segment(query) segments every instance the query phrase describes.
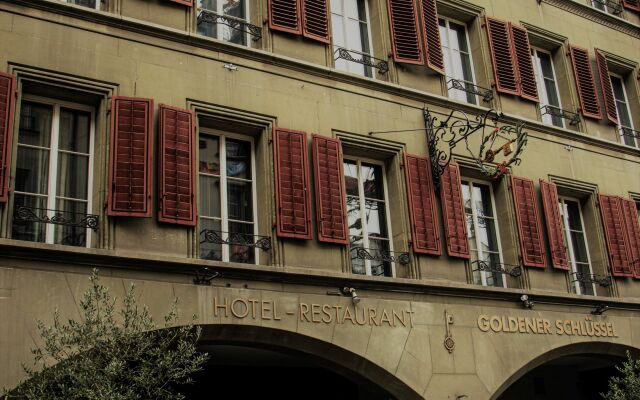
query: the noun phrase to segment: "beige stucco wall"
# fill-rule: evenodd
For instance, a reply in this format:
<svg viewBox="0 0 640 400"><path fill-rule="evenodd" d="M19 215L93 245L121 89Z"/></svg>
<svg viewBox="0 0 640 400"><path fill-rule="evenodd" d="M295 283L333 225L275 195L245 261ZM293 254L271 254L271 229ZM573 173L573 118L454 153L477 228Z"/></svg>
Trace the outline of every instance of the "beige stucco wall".
<svg viewBox="0 0 640 400"><path fill-rule="evenodd" d="M609 344L603 352L618 355L623 345L640 350L639 322L638 313L611 310L602 316L590 316L590 307L573 307L538 304L531 310L523 309L517 302L489 301L424 294L395 294L358 290L361 302L354 306L348 297L328 295L336 288L275 284L217 278L211 286L197 286L189 282L190 277L164 276L103 269L101 282L109 288L111 294L122 299L125 289L134 282L140 303L148 305L153 316L160 322L175 297L179 297L179 311L184 322L194 313L202 325L250 325L281 330L312 338L348 351L378 365L425 398L443 398L464 394L474 399L491 399L504 383L536 365L532 361L552 354L568 345L591 343ZM42 263L39 270L25 268L21 261L0 263L0 314L7 323L0 324L0 353L3 367L0 371L0 386L12 387L23 376L19 364L31 362L30 349L40 343L34 320L51 323L54 307L60 310L62 320L79 317L79 301L88 287L88 268L54 267ZM549 319L552 334L484 332L477 321L481 315L505 317ZM616 337L608 338L560 335L555 333L555 320L590 321L612 324ZM328 318L325 314L300 313L303 303L310 308L313 304L340 307L339 316L347 308L354 314L374 309L377 314L373 321L362 324L345 319ZM237 299L257 302L255 319L251 312L241 319L247 309L240 302L225 316L223 305ZM443 346L446 335L445 311L454 318L449 331L456 345L451 353ZM382 312L387 310L393 323L379 322ZM393 318L393 311L404 312L404 324ZM295 342L277 344L296 350ZM602 346L593 345L595 353L602 352Z"/></svg>

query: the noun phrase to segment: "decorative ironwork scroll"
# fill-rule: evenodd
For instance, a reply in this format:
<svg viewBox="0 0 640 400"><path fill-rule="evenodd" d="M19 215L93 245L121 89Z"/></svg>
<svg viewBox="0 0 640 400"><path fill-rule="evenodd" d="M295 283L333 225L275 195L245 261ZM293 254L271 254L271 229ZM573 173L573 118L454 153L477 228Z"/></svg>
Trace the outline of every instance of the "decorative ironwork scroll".
<svg viewBox="0 0 640 400"><path fill-rule="evenodd" d="M512 265L503 263L488 262L480 260L475 261L471 262L473 272L474 271L480 271L491 272L496 273L507 274L513 277L519 277L522 273L522 267L516 265Z"/></svg>
<svg viewBox="0 0 640 400"><path fill-rule="evenodd" d="M488 102L492 100L494 96L493 94L493 90L481 87L465 81L454 78L450 78L447 82L447 89L454 89L477 95L481 97L483 101Z"/></svg>
<svg viewBox="0 0 640 400"><path fill-rule="evenodd" d="M262 31L261 27L249 23L243 19L227 15L221 15L208 9L200 9L197 18L197 24L206 23L218 23L226 25L233 29L250 34L252 36L252 40L256 41L262 38Z"/></svg>
<svg viewBox="0 0 640 400"><path fill-rule="evenodd" d="M580 123L580 116L578 113L574 113L551 105L546 105L541 107L541 115L549 115L560 118L568 120L570 125L572 126L576 125Z"/></svg>
<svg viewBox="0 0 640 400"><path fill-rule="evenodd" d="M603 287L607 287L611 286L612 282L612 278L609 276L605 276L601 275L577 272L570 273L572 283L577 282L588 284L597 284Z"/></svg>
<svg viewBox="0 0 640 400"><path fill-rule="evenodd" d="M377 69L381 74L385 74L389 69L388 62L371 56L367 54L356 51L343 48L337 48L334 52L334 60L343 59L347 61L358 63L367 66Z"/></svg>
<svg viewBox="0 0 640 400"><path fill-rule="evenodd" d="M621 126L620 129L621 135L634 138L638 140L640 140L640 131L634 130L631 128L623 126Z"/></svg>
<svg viewBox="0 0 640 400"><path fill-rule="evenodd" d="M492 109L481 114L471 115L459 110L453 110L447 114L434 111L425 108L423 112L428 140L429 154L432 165L434 184L439 188L440 178L451 160L453 150L459 142L463 142L468 153L472 157L482 173L491 179L495 179L508 172L508 167L512 165L519 165L521 161L520 157L527 142L527 134L524 130L524 122L519 122L515 125L506 124L501 121L503 115ZM468 139L476 132L480 132L479 145L472 146ZM504 161L498 162L497 159L502 157Z"/></svg>
<svg viewBox="0 0 640 400"><path fill-rule="evenodd" d="M247 247L256 248L260 249L264 251L269 251L272 247L271 238L266 236L253 235L245 233L231 233L207 229L200 231L203 238L202 243L209 243L229 245L239 245Z"/></svg>
<svg viewBox="0 0 640 400"><path fill-rule="evenodd" d="M97 231L99 226L99 216L95 215L40 208L21 206L15 208L14 217L14 221L21 221L46 223L71 227L88 228ZM80 219L76 218L80 215Z"/></svg>
<svg viewBox="0 0 640 400"><path fill-rule="evenodd" d="M405 252L394 252L386 250L378 249L368 249L360 247L352 247L351 251L356 258L366 260L386 262L396 262L402 265L406 265L410 263L409 253Z"/></svg>
<svg viewBox="0 0 640 400"><path fill-rule="evenodd" d="M622 13L623 9L621 5L617 2L612 0L592 0L593 4L598 4L602 6L606 6L610 13L614 15L619 15Z"/></svg>

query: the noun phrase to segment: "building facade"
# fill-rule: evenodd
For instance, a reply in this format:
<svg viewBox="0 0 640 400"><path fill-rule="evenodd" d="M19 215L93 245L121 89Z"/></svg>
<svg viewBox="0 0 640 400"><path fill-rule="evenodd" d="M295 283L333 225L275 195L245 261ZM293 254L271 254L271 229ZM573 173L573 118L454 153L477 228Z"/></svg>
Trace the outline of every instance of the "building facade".
<svg viewBox="0 0 640 400"><path fill-rule="evenodd" d="M627 351L640 352L640 2L627 0L0 0L0 386L15 387L38 342L35 320L50 321L55 307L72 319L92 268L98 267L105 283L121 298L128 283L135 282L154 315L163 315L176 296L183 316L196 315L203 328L202 347L214 356L188 397L206 398L212 375L248 396L257 386L243 385L250 370L261 392L287 394L292 387L274 378L283 375L309 389L308 398L332 396L318 380L360 399L407 399L590 398L605 388L613 366Z"/></svg>

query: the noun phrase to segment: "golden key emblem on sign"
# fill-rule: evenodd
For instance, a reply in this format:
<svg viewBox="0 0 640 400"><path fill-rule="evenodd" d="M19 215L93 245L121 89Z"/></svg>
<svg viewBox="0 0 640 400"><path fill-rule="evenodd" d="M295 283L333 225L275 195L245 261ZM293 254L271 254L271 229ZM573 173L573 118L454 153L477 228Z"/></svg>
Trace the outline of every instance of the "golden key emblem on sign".
<svg viewBox="0 0 640 400"><path fill-rule="evenodd" d="M444 312L445 316L445 323L446 331L444 343L444 347L448 350L449 354L453 352L455 346L455 342L451 334L450 327L453 323L453 315L448 313L446 309Z"/></svg>

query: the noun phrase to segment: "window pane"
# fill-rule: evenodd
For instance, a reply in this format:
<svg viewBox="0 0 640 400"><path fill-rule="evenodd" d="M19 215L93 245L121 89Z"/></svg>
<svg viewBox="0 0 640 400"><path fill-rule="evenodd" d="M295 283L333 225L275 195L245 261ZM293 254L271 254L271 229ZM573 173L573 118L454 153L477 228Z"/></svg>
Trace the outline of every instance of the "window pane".
<svg viewBox="0 0 640 400"><path fill-rule="evenodd" d="M459 50L463 52L468 52L468 48L467 44L466 39L465 27L452 22L449 23L450 29L450 47L455 50Z"/></svg>
<svg viewBox="0 0 640 400"><path fill-rule="evenodd" d="M200 258L221 261L222 259L222 245L218 243L210 243L207 239L206 231L209 230L215 231L218 235L222 235L221 230L221 224L220 220L214 220L201 218L199 222L200 232ZM214 235L211 239L215 239Z"/></svg>
<svg viewBox="0 0 640 400"><path fill-rule="evenodd" d="M227 206L228 218L232 220L246 221L249 222L253 221L252 204L252 182L241 182L232 180L228 180L227 185L227 199L228 203Z"/></svg>
<svg viewBox="0 0 640 400"><path fill-rule="evenodd" d="M571 201L566 201L567 212L567 216L569 221L569 225L570 229L575 230L582 231L582 226L580 214L580 207L578 203Z"/></svg>
<svg viewBox="0 0 640 400"><path fill-rule="evenodd" d="M220 175L220 163L219 142L219 138L214 136L201 136L199 143L199 172L209 174Z"/></svg>
<svg viewBox="0 0 640 400"><path fill-rule="evenodd" d="M367 229L369 237L374 237L387 238L386 222L385 215L385 204L377 201L365 200L365 210L367 222Z"/></svg>
<svg viewBox="0 0 640 400"><path fill-rule="evenodd" d="M231 139L226 139L226 162L227 176L233 178L252 179L251 162L251 143L244 141L239 141Z"/></svg>
<svg viewBox="0 0 640 400"><path fill-rule="evenodd" d="M98 0L69 0L70 3L95 9L96 7L96 1Z"/></svg>
<svg viewBox="0 0 640 400"><path fill-rule="evenodd" d="M22 104L20 113L19 143L43 147L50 147L50 141L53 110L51 106L24 101Z"/></svg>
<svg viewBox="0 0 640 400"><path fill-rule="evenodd" d="M339 47L345 47L346 43L344 34L343 17L340 15L332 14L332 39L334 46Z"/></svg>
<svg viewBox="0 0 640 400"><path fill-rule="evenodd" d="M362 164L362 176L364 188L364 194L365 198L370 198L384 200L384 196L382 172L381 167L376 165L372 165Z"/></svg>
<svg viewBox="0 0 640 400"><path fill-rule="evenodd" d="M220 178L200 175L199 180L200 202L200 215L208 217L221 217L221 209L220 200L221 196L220 191L220 183L219 179Z"/></svg>
<svg viewBox="0 0 640 400"><path fill-rule="evenodd" d="M347 196L347 211L348 215L349 235L352 236L362 236L363 234L361 217L359 197Z"/></svg>
<svg viewBox="0 0 640 400"><path fill-rule="evenodd" d="M49 228L54 230L54 243L73 246L86 246L87 234L87 228L59 225L53 225ZM87 215L87 204L84 202L73 201L58 199L56 202L56 213L67 220L77 222L82 220Z"/></svg>
<svg viewBox="0 0 640 400"><path fill-rule="evenodd" d="M573 249L575 261L581 263L588 263L588 259L586 245L584 235L582 232L575 232L571 231L571 238L573 245Z"/></svg>
<svg viewBox="0 0 640 400"><path fill-rule="evenodd" d="M60 136L58 145L60 150L64 150L89 154L90 124L90 114L91 113L61 108L60 125Z"/></svg>
<svg viewBox="0 0 640 400"><path fill-rule="evenodd" d="M19 146L17 155L15 183L15 191L42 194L48 194L48 188L49 156L50 151Z"/></svg>
<svg viewBox="0 0 640 400"><path fill-rule="evenodd" d="M358 0L343 0L345 16L351 19L358 20L359 20Z"/></svg>
<svg viewBox="0 0 640 400"><path fill-rule="evenodd" d="M388 241L382 240L370 240L369 249L369 253L375 258L382 258L388 254L389 249L389 245ZM387 261L371 260L371 275L376 276L392 276L391 264Z"/></svg>
<svg viewBox="0 0 640 400"><path fill-rule="evenodd" d="M546 78L554 80L553 68L551 59L550 54L538 51L537 53L540 61L542 76Z"/></svg>
<svg viewBox="0 0 640 400"><path fill-rule="evenodd" d="M491 286L504 287L504 275L499 272L486 272L485 274L487 286ZM486 253L482 256L484 260L487 264L495 266L500 265L499 255L495 253Z"/></svg>
<svg viewBox="0 0 640 400"><path fill-rule="evenodd" d="M86 200L88 193L88 182L89 156L79 155L60 152L58 156L57 187L57 196Z"/></svg>
<svg viewBox="0 0 640 400"><path fill-rule="evenodd" d="M593 285L594 284L583 282L578 282L580 289L581 294L589 295L593 295L594 294ZM576 267L577 271L585 276L591 274L589 264L577 264Z"/></svg>
<svg viewBox="0 0 640 400"><path fill-rule="evenodd" d="M14 217L12 227L12 239L40 242L45 242L45 232L46 224L38 222L20 221L15 218ZM39 197L19 194L15 194L14 199L14 209L17 210L20 206L30 208L39 218L42 215L47 205L47 201L45 197Z"/></svg>
<svg viewBox="0 0 640 400"><path fill-rule="evenodd" d="M240 243L244 241L251 242L254 240L253 233L254 235L254 225L245 223L229 222L229 237L233 242ZM230 262L248 263L252 264L255 263L255 252L254 248L240 244L229 244L229 258Z"/></svg>
<svg viewBox="0 0 640 400"><path fill-rule="evenodd" d="M477 214L479 217L484 216L492 217L492 211L490 193L488 186L482 185L473 185L473 196L475 204Z"/></svg>
<svg viewBox="0 0 640 400"><path fill-rule="evenodd" d="M358 180L357 167L357 163L350 161L344 161L344 168L346 192L346 195L359 196Z"/></svg>
<svg viewBox="0 0 640 400"><path fill-rule="evenodd" d="M477 239L478 243L479 249L483 251L493 251L497 252L498 250L496 234L495 226L495 222L493 219L478 217Z"/></svg>
<svg viewBox="0 0 640 400"><path fill-rule="evenodd" d="M358 238L352 237L351 240L350 253L351 257L352 273L357 274L366 275L365 259L358 257L358 249L363 247L362 238Z"/></svg>
<svg viewBox="0 0 640 400"><path fill-rule="evenodd" d="M245 14L244 0L222 0L222 14L245 20L246 19ZM218 24L223 40L237 44L246 45L246 33L239 29L235 29L225 24Z"/></svg>

